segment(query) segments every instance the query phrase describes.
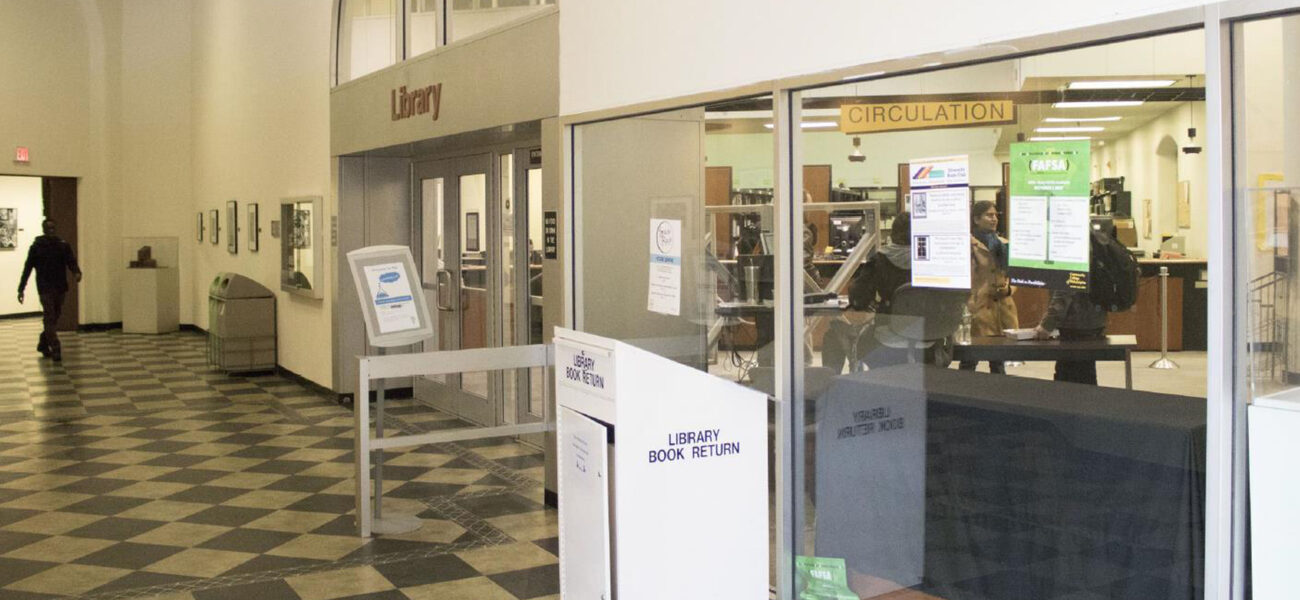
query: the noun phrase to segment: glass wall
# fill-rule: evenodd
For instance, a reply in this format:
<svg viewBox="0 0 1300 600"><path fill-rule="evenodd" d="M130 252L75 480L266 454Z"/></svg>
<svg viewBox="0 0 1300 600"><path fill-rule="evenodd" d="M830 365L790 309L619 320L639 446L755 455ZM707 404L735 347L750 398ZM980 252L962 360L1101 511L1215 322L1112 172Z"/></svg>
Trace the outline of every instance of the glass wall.
<svg viewBox="0 0 1300 600"><path fill-rule="evenodd" d="M1246 397L1238 399L1236 406L1247 403L1249 474L1249 556L1248 590L1260 599L1294 595L1293 570L1296 556L1294 502L1297 492L1292 460L1297 450L1295 434L1300 428L1300 353L1289 352L1300 340L1300 328L1291 329L1290 322L1300 318L1300 297L1296 275L1300 230L1300 114L1295 107L1300 98L1300 16L1294 15L1240 23L1234 26L1234 139L1238 266L1246 269L1240 278L1247 309L1237 325L1246 344Z"/></svg>
<svg viewBox="0 0 1300 600"><path fill-rule="evenodd" d="M450 41L454 42L527 16L548 5L554 5L556 0L450 0L451 9L449 21Z"/></svg>
<svg viewBox="0 0 1300 600"><path fill-rule="evenodd" d="M800 135L805 277L803 397L795 409L796 590L836 587L840 598L1061 598L1200 598L1204 580L1207 303L1208 274L1207 169L1200 148L1205 119L1204 38L1199 30L1015 59L802 91Z"/></svg>
<svg viewBox="0 0 1300 600"><path fill-rule="evenodd" d="M400 39L399 12L396 0L339 0L339 16L337 60L338 64L338 82L346 82L396 63L400 54Z"/></svg>

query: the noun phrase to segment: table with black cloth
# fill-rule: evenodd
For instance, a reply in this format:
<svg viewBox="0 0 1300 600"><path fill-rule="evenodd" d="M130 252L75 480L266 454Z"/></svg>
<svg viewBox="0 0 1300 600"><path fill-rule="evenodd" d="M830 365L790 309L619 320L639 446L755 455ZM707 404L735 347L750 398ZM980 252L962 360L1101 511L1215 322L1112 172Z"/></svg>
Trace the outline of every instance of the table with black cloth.
<svg viewBox="0 0 1300 600"><path fill-rule="evenodd" d="M1205 449L1206 424L1204 399L913 365L901 365L838 377L817 402L814 453L815 555L845 558L850 571L899 584L950 600L990 600L1197 599L1203 596Z"/></svg>

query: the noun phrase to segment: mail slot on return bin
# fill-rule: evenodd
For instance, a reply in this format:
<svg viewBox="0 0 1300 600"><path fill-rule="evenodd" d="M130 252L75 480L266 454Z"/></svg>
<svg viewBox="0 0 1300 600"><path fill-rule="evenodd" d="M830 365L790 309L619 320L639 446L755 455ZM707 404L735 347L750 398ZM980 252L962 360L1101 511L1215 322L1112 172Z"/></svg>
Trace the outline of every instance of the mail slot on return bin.
<svg viewBox="0 0 1300 600"><path fill-rule="evenodd" d="M210 285L207 357L209 364L228 372L243 372L273 370L277 363L275 296L271 290L251 279L236 273L218 273Z"/></svg>

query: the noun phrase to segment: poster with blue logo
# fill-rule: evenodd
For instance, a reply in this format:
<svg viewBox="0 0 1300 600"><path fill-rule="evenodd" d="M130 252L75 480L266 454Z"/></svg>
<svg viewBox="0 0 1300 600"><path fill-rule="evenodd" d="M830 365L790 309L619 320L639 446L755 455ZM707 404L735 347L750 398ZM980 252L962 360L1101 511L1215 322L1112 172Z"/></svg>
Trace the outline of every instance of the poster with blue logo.
<svg viewBox="0 0 1300 600"><path fill-rule="evenodd" d="M375 310L376 323L381 334L391 333L420 328L420 323L416 306L403 263L384 263L364 267L365 279L368 285L369 296Z"/></svg>
<svg viewBox="0 0 1300 600"><path fill-rule="evenodd" d="M967 155L938 158L916 159L909 162L909 174L911 217L912 286L917 287L959 289L968 289L971 285L970 262L970 218L969 161Z"/></svg>

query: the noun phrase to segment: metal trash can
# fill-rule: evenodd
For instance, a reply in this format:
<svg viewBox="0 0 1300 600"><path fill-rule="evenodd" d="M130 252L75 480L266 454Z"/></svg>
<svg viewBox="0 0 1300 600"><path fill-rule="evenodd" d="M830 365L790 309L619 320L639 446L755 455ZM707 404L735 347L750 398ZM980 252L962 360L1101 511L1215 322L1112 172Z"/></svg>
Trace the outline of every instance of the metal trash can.
<svg viewBox="0 0 1300 600"><path fill-rule="evenodd" d="M277 363L275 296L271 290L251 279L238 274L222 272L215 277L209 288L209 310L207 356L209 364L227 372L242 372L274 370Z"/></svg>

